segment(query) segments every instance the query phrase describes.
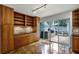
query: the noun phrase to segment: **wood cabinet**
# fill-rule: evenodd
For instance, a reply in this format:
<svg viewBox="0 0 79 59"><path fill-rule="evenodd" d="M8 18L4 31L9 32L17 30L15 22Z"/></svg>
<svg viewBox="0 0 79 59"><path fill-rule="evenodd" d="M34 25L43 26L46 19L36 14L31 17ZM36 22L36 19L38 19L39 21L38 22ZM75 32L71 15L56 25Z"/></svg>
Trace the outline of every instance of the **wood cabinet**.
<svg viewBox="0 0 79 59"><path fill-rule="evenodd" d="M2 48L1 43L1 37L2 39L1 32L1 27L2 19L1 21L2 17L2 14L1 16L2 12L2 6L0 6L0 14L1 12L0 17L0 54L1 52L1 46Z"/></svg>
<svg viewBox="0 0 79 59"><path fill-rule="evenodd" d="M79 9L75 10L72 12L72 28L73 26L72 32L73 30L72 39L72 51L76 52L74 53L79 53Z"/></svg>
<svg viewBox="0 0 79 59"><path fill-rule="evenodd" d="M10 51L14 49L14 45L13 36L13 29L14 23L13 19L14 21L13 16L14 18L13 14L14 16L13 9L2 5L0 5L0 22L1 20L0 25L0 46L1 50L0 48L1 53L5 53Z"/></svg>
<svg viewBox="0 0 79 59"><path fill-rule="evenodd" d="M73 44L72 45L72 49L74 52L78 52L79 54L79 36L75 36L71 37L73 38L72 42Z"/></svg>
<svg viewBox="0 0 79 59"><path fill-rule="evenodd" d="M39 28L39 26L38 26L40 23L40 17L34 17L34 21L35 20L33 24L33 32L38 32Z"/></svg>
<svg viewBox="0 0 79 59"><path fill-rule="evenodd" d="M28 27L26 26L31 26L33 30L32 33L28 33L22 34L18 35L20 34L14 36L14 45L15 49L16 49L22 46L27 45L31 43L39 40L37 33L37 29L38 31L37 27L39 26L37 26L39 23L40 18L39 17L35 17L22 14L18 13L20 16L14 16L14 20L14 26L23 26ZM15 15L17 13L13 14ZM18 17L17 19L15 18ZM26 18L23 18L24 17ZM15 19L16 19L16 20L15 21ZM16 23L16 24L15 25L15 23ZM35 33L35 34L34 35L34 33Z"/></svg>
<svg viewBox="0 0 79 59"><path fill-rule="evenodd" d="M27 45L28 43L27 35L25 38L25 36L21 36L21 34L18 38L18 36L14 38L14 43L15 47L14 45L15 49L20 47L24 45Z"/></svg>
<svg viewBox="0 0 79 59"><path fill-rule="evenodd" d="M8 7L1 5L0 6L0 53L6 53L12 50L13 50L18 47L31 43L38 40L37 35L38 34L35 34L35 35L31 33L27 34L27 36L24 36L14 37L14 26L31 26L33 29L33 33L36 33L37 32L37 21L40 19L38 17L26 15L21 13L15 12L13 8Z"/></svg>
<svg viewBox="0 0 79 59"><path fill-rule="evenodd" d="M30 26L33 28L33 33L37 32L37 21L40 20L39 17L31 16L20 13L16 12L14 12L14 26L27 26L25 27Z"/></svg>
<svg viewBox="0 0 79 59"><path fill-rule="evenodd" d="M79 27L79 9L75 10L72 12L72 23L73 27Z"/></svg>
<svg viewBox="0 0 79 59"><path fill-rule="evenodd" d="M2 24L14 24L13 18L14 19L13 17L14 13L13 14L13 9L8 7L3 7L3 11L2 9L3 15L2 14L3 19Z"/></svg>
<svg viewBox="0 0 79 59"><path fill-rule="evenodd" d="M20 13L14 12L14 25L17 26L25 26L25 16L24 15Z"/></svg>
<svg viewBox="0 0 79 59"><path fill-rule="evenodd" d="M15 35L14 40L15 49L20 48L22 46L27 45L31 43L39 40L36 34L37 33L32 33L28 34L23 34Z"/></svg>

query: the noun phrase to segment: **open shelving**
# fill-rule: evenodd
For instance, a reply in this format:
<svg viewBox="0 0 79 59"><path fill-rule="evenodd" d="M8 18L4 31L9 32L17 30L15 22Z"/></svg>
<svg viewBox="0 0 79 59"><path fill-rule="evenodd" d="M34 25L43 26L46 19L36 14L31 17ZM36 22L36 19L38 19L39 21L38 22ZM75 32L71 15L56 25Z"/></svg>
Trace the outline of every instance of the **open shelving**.
<svg viewBox="0 0 79 59"><path fill-rule="evenodd" d="M14 12L14 25L17 26L31 26L33 29L34 30L37 28L37 26L36 28L37 24L36 17L23 14L22 13Z"/></svg>
<svg viewBox="0 0 79 59"><path fill-rule="evenodd" d="M74 10L72 14L72 18L73 16L72 20L73 18L73 26L75 26L75 27L79 26L79 9L75 10Z"/></svg>

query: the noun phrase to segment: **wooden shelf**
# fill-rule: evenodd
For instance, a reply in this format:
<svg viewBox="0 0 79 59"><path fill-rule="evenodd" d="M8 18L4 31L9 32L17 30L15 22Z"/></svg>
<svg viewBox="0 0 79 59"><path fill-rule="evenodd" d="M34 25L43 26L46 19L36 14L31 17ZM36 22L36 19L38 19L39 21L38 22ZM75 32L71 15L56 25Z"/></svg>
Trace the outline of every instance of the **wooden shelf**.
<svg viewBox="0 0 79 59"><path fill-rule="evenodd" d="M33 23L33 21L27 21L27 23Z"/></svg>
<svg viewBox="0 0 79 59"><path fill-rule="evenodd" d="M15 12L14 13L14 25L17 26L25 26L25 16L22 14Z"/></svg>
<svg viewBox="0 0 79 59"><path fill-rule="evenodd" d="M35 30L35 28L38 28L35 26L37 26L37 22L35 18L36 17L25 15L20 13L14 12L14 25L17 26L30 26ZM32 27L36 27L34 28ZM36 31L34 31L34 32L35 32Z"/></svg>
<svg viewBox="0 0 79 59"><path fill-rule="evenodd" d="M14 17L14 21L23 21L24 22L26 20L15 18Z"/></svg>
<svg viewBox="0 0 79 59"><path fill-rule="evenodd" d="M72 12L72 18L73 20L72 19L73 23L73 27L78 27L79 25L79 9L75 10Z"/></svg>
<svg viewBox="0 0 79 59"><path fill-rule="evenodd" d="M19 18L24 19L24 16L25 15L21 14L14 12L14 18Z"/></svg>
<svg viewBox="0 0 79 59"><path fill-rule="evenodd" d="M27 16L27 19L32 20L34 18L32 17Z"/></svg>

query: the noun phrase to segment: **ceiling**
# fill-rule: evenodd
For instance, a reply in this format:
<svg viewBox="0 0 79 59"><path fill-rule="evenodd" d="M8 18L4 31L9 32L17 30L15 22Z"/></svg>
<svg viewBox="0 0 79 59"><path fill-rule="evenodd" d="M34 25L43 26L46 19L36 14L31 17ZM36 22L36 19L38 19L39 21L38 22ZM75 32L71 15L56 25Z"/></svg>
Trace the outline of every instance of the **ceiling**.
<svg viewBox="0 0 79 59"><path fill-rule="evenodd" d="M47 4L46 8L42 8L36 12L34 13L33 14L32 10L39 7L43 5L44 4L5 4L6 6L14 8L15 11L26 14L34 16L45 17L51 15L53 15L59 13L73 10L79 8L79 5L77 4Z"/></svg>

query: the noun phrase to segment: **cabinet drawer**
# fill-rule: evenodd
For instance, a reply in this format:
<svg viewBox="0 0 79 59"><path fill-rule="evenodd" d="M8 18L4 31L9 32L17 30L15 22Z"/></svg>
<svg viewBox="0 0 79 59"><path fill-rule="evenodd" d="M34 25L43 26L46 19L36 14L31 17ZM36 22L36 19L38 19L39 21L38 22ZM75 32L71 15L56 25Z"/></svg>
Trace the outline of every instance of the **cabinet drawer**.
<svg viewBox="0 0 79 59"><path fill-rule="evenodd" d="M79 37L75 36L72 38L72 50L77 51L75 52L79 52Z"/></svg>

